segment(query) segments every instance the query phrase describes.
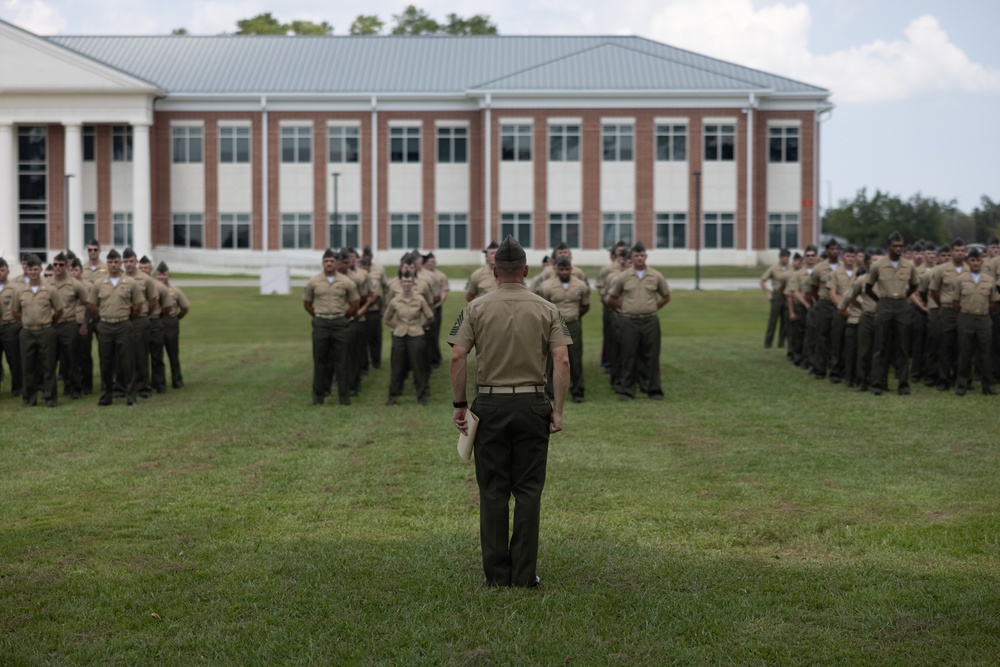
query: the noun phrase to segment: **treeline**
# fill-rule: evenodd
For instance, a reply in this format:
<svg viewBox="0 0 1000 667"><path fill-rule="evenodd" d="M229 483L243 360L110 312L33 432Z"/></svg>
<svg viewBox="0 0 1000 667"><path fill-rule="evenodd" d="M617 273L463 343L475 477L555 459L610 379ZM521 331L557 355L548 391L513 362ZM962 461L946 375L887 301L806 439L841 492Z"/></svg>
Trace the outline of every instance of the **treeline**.
<svg viewBox="0 0 1000 667"><path fill-rule="evenodd" d="M392 15L392 22L387 34L394 35L436 35L451 36L474 35L498 35L497 27L485 13L465 17L452 13L447 14L444 21L437 21L426 11L410 4L399 14ZM334 26L324 21L319 23L298 20L283 22L276 18L270 11L236 22L235 35L334 35ZM359 36L375 36L383 34L387 24L377 15L359 15L350 26L348 34ZM172 35L189 35L186 28L176 28Z"/></svg>
<svg viewBox="0 0 1000 667"><path fill-rule="evenodd" d="M841 200L839 206L826 211L822 220L823 233L845 238L852 244L863 246L882 246L890 232L899 231L908 242L923 239L942 244L959 237L968 243L976 242L983 243L991 236L1000 236L1000 204L983 195L978 207L970 214L958 210L955 201L942 201L917 194L907 200L876 190L871 198L863 188L853 200Z"/></svg>

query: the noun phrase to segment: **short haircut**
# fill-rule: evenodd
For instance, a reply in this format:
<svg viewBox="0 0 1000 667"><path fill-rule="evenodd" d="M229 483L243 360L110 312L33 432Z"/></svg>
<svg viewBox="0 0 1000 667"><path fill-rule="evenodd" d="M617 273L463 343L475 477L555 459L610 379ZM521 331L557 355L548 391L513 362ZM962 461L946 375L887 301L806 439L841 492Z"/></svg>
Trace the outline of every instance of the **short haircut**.
<svg viewBox="0 0 1000 667"><path fill-rule="evenodd" d="M33 254L33 253L28 255L25 261L27 266L30 267L37 266L41 266L41 260L37 254Z"/></svg>
<svg viewBox="0 0 1000 667"><path fill-rule="evenodd" d="M977 248L972 248L966 256L966 259L981 259L982 256L980 250Z"/></svg>
<svg viewBox="0 0 1000 667"><path fill-rule="evenodd" d="M790 252L788 248L782 248L779 253L779 257L788 257L790 256Z"/></svg>
<svg viewBox="0 0 1000 667"><path fill-rule="evenodd" d="M890 233L886 240L889 244L896 243L903 243L904 239L902 235L897 231L893 231L895 232Z"/></svg>
<svg viewBox="0 0 1000 667"><path fill-rule="evenodd" d="M526 258L519 258L521 259L509 260L499 260L495 261L495 267L498 274L506 277L521 276L526 265Z"/></svg>
<svg viewBox="0 0 1000 667"><path fill-rule="evenodd" d="M964 241L960 238L955 238L949 246L953 249L957 247L962 246L964 247L966 245Z"/></svg>

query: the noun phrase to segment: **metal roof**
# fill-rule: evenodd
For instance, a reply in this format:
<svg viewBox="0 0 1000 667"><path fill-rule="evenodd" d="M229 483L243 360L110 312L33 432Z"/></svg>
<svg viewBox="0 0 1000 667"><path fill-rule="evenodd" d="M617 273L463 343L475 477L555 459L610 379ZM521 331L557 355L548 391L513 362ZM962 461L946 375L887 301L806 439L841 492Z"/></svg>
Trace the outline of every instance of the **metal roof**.
<svg viewBox="0 0 1000 667"><path fill-rule="evenodd" d="M315 36L230 36L188 36L48 36L52 42L155 84L170 94L264 94L395 93L464 95L474 90L479 92L524 90L577 91L767 91L772 93L827 97L829 90L701 55L638 37L601 36L365 37Z"/></svg>

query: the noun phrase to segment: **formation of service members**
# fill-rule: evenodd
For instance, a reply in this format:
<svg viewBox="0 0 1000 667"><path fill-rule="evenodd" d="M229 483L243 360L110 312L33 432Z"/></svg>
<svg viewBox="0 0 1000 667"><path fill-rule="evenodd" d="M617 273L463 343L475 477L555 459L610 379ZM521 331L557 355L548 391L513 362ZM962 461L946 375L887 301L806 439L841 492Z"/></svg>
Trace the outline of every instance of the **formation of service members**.
<svg viewBox="0 0 1000 667"><path fill-rule="evenodd" d="M930 242L920 241L907 248L901 235L895 232L887 238L887 250L871 249L865 252L849 245L841 256L839 243L831 238L821 261L814 246L807 247L802 258L796 255L784 292L791 333L787 357L818 379L825 379L878 396L889 390L889 367L893 367L898 395L910 395L913 382L923 381L925 387L966 395L977 377L983 394L993 395L1000 370L1000 329L997 325L999 294L997 284L1000 273L1000 241L990 238L985 254L975 247L968 252L961 238L937 249ZM762 279L776 284L772 266Z"/></svg>
<svg viewBox="0 0 1000 667"><path fill-rule="evenodd" d="M59 379L63 381L64 395L76 400L93 392L93 338L96 332L100 356L101 390L99 405L110 405L115 397L125 398L128 405L135 405L137 397L150 398L153 391L166 392L166 376L163 353L166 348L171 361L171 378L175 389L183 387L179 354L179 322L189 311L189 301L180 289L169 284L170 273L166 263L161 263L154 279L151 262L145 256L140 260L130 248L121 255L113 248L102 263L98 242L88 242L88 260L82 263L71 251L59 252L44 272L38 255L27 254L22 257L22 275L11 279L8 262L0 258L0 362L6 358L11 378L13 395L21 397L24 406L37 406L39 394L45 406L57 407Z"/></svg>

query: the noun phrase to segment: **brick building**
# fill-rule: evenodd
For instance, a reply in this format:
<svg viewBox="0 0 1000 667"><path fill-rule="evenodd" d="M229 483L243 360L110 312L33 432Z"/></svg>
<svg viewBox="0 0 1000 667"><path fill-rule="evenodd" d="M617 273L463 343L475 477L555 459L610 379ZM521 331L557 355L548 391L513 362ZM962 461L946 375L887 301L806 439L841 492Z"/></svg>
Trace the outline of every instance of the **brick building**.
<svg viewBox="0 0 1000 667"><path fill-rule="evenodd" d="M705 264L753 264L771 259L780 247L800 247L816 239L820 120L831 107L824 89L635 37L40 37L0 21L0 246L8 258L23 250L47 253L67 247L79 252L91 237L185 266L224 269L278 264L315 266L316 251L331 245L371 245L383 261L392 261L408 248L433 249L443 262L475 263L487 242L513 232L536 260L559 241L567 241L581 263L603 264L607 247L620 238L645 241L654 264L693 264L696 247Z"/></svg>

